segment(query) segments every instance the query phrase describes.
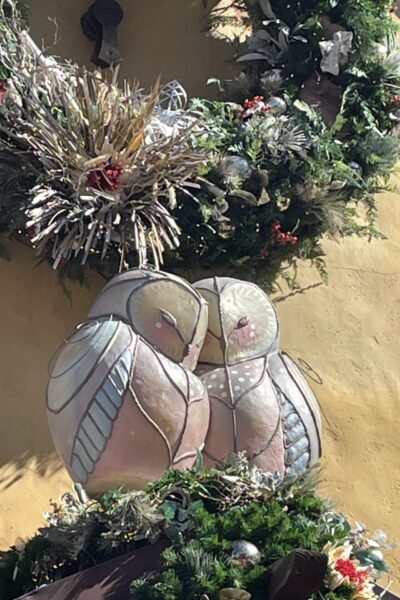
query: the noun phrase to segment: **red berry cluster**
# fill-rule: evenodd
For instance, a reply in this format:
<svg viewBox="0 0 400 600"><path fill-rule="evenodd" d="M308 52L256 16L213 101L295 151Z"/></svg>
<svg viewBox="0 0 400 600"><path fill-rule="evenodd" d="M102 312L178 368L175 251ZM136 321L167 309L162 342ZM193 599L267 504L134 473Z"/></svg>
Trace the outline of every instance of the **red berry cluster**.
<svg viewBox="0 0 400 600"><path fill-rule="evenodd" d="M243 119L253 115L257 113L265 113L271 110L271 106L265 102L264 96L256 96L250 99L245 99L243 102L243 106L241 116Z"/></svg>
<svg viewBox="0 0 400 600"><path fill-rule="evenodd" d="M251 99L245 99L243 103L244 108L247 109L256 108L259 104L264 102L264 97L262 96L256 96Z"/></svg>
<svg viewBox="0 0 400 600"><path fill-rule="evenodd" d="M277 243L281 245L285 245L289 243L293 245L296 245L298 241L298 237L292 234L290 231L286 232L281 232L281 225L278 221L272 224L272 240L273 244Z"/></svg>
<svg viewBox="0 0 400 600"><path fill-rule="evenodd" d="M102 168L96 169L90 172L87 177L87 185L92 188L105 191L110 190L114 190L118 188L118 181L123 169L120 165L116 165L106 164Z"/></svg>
<svg viewBox="0 0 400 600"><path fill-rule="evenodd" d="M296 245L298 241L298 237L294 235L290 231L286 232L281 232L281 224L278 222L273 222L271 229L271 237L265 245L261 250L258 256L259 259L263 259L269 256L271 247L273 247L277 244L284 246L289 243L293 245Z"/></svg>
<svg viewBox="0 0 400 600"><path fill-rule="evenodd" d="M388 104L391 105L399 106L400 104L400 95L394 95L388 100Z"/></svg>
<svg viewBox="0 0 400 600"><path fill-rule="evenodd" d="M348 578L352 584L356 587L357 591L361 591L364 587L367 576L367 570L358 570L355 564L352 560L346 559L338 559L335 565L335 570L343 576Z"/></svg>

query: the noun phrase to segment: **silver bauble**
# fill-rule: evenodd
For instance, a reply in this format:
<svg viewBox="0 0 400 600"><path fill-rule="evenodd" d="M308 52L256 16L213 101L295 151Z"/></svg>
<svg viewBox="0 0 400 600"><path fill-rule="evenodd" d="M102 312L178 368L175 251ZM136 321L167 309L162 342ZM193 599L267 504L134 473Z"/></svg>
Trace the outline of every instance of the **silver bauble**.
<svg viewBox="0 0 400 600"><path fill-rule="evenodd" d="M261 556L260 552L257 547L253 544L247 541L243 540L237 540L232 543L231 550L231 557L232 561L241 566L245 566L256 565L261 560Z"/></svg>
<svg viewBox="0 0 400 600"><path fill-rule="evenodd" d="M270 108L270 112L274 114L275 115L281 115L285 113L287 109L287 107L286 103L282 98L278 97L272 97L268 99L267 104Z"/></svg>
<svg viewBox="0 0 400 600"><path fill-rule="evenodd" d="M238 178L243 180L248 178L252 175L252 170L250 166L248 161L244 158L240 156L233 155L223 158L218 166L219 171L224 175L227 180Z"/></svg>
<svg viewBox="0 0 400 600"><path fill-rule="evenodd" d="M360 172L362 172L362 168L360 164L354 161L353 161L349 163L349 167L350 167L354 170Z"/></svg>

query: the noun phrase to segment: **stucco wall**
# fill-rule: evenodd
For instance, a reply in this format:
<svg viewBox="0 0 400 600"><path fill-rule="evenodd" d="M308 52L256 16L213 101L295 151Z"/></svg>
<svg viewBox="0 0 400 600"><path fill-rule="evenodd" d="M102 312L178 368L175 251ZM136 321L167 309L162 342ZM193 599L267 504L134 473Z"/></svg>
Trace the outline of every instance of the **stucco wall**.
<svg viewBox="0 0 400 600"><path fill-rule="evenodd" d="M399 417L400 399L399 361L400 353L400 242L399 229L400 217L399 194L385 193L379 199L379 225L389 239L383 241L373 241L369 244L363 240L353 239L342 243L328 242L324 244L328 257L329 285L311 289L303 295L292 296L277 305L282 327L282 345L297 359L301 358L311 365L323 383L311 383L320 400L324 426L324 454L321 490L322 494L335 500L337 504L350 518L367 524L371 529L382 528L399 543L400 539L400 421ZM398 591L400 591L400 548L390 554ZM312 285L315 280L309 269L303 268L300 273L304 284Z"/></svg>
<svg viewBox="0 0 400 600"><path fill-rule="evenodd" d="M124 60L121 66L121 77L136 78L145 86L151 86L160 74L165 82L177 79L194 95L204 92L205 83L211 75L221 75L229 70L229 64L231 53L226 43L205 36L203 32L206 24L203 0L119 0L125 14L124 20L119 28L120 45ZM45 48L51 48L56 37L58 41L54 49L54 54L90 65L90 59L95 45L81 33L80 17L90 5L90 0L25 0L30 9L30 20L32 32L37 42L43 39ZM58 32L55 27L54 17L58 27Z"/></svg>
<svg viewBox="0 0 400 600"><path fill-rule="evenodd" d="M349 517L365 522L372 528L382 527L400 542L400 438L399 431L400 281L399 194L389 193L380 198L380 226L390 239L368 243L355 239L338 244L330 242L325 243L330 275L329 286L312 287L307 293L290 296L277 303L282 329L282 346L296 358L301 358L311 365L323 381L322 385L312 382L325 414L323 493L334 498ZM49 498L56 498L71 485L54 453L45 417L44 398L48 361L61 340L85 315L93 297L102 285L100 278L91 277L89 289L70 285L71 302L57 283L56 276L46 264L37 266L31 250L15 243L11 250L13 261L0 263L0 546L8 546L17 537L30 535L41 522L41 513L48 508ZM201 33L202 0L124 0L126 18L121 28L121 47L126 60L122 72L129 76L139 76L146 86L162 72L165 80L179 77L193 94L200 93L209 73L218 74L228 68L224 61L230 54L221 42L207 40ZM49 44L53 34L53 25L46 19L49 14L57 18L61 40L56 52L82 62L91 55L92 45L80 34L79 17L89 2L85 0L32 0L31 28L37 41L43 36ZM311 285L317 281L315 273L306 267L300 272L303 285ZM400 549L392 555L394 568L400 573Z"/></svg>

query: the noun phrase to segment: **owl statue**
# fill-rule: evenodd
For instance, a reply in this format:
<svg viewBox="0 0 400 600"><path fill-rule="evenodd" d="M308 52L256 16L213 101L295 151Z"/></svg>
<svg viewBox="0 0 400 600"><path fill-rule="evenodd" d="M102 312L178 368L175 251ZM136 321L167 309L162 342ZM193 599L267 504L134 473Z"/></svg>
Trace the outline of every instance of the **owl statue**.
<svg viewBox="0 0 400 600"><path fill-rule="evenodd" d="M294 475L317 462L320 456L320 415L317 401L301 372L288 355L279 352L279 328L276 314L271 302L261 289L254 284L229 278L215 278L200 281L193 285L207 302L209 307L208 330L195 372L203 382L207 390L211 407L210 425L203 452L206 464L217 463L224 460L230 453L245 452L251 463L266 471Z"/></svg>
<svg viewBox="0 0 400 600"><path fill-rule="evenodd" d="M203 382L193 373L207 330L207 302L187 283L178 277L164 273L145 270L133 270L114 277L95 300L88 317L63 344L52 360L47 391L47 408L50 427L56 447L74 481L83 484L88 493L97 494L117 486L133 489L143 488L149 481L157 478L169 467L184 468L193 466L198 450L202 450L209 424L209 401Z"/></svg>

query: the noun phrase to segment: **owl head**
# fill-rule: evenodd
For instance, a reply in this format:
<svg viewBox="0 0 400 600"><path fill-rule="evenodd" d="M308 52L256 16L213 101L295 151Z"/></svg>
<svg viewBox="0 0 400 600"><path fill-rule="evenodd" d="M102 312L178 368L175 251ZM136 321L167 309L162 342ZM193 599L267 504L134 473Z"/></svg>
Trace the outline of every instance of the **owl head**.
<svg viewBox="0 0 400 600"><path fill-rule="evenodd" d="M118 317L131 326L133 330L155 349L174 361L193 371L196 366L199 354L207 331L208 313L207 303L191 285L179 277L165 273L139 269L129 271L116 276L109 282L96 299L89 313L88 318L95 318L110 316Z"/></svg>
<svg viewBox="0 0 400 600"><path fill-rule="evenodd" d="M202 280L194 284L195 288L207 302L209 307L208 330L200 356L200 362L220 365L225 364L232 365L251 358L261 357L277 350L278 344L279 328L276 314L272 303L259 287L251 283L230 278L211 278Z"/></svg>

